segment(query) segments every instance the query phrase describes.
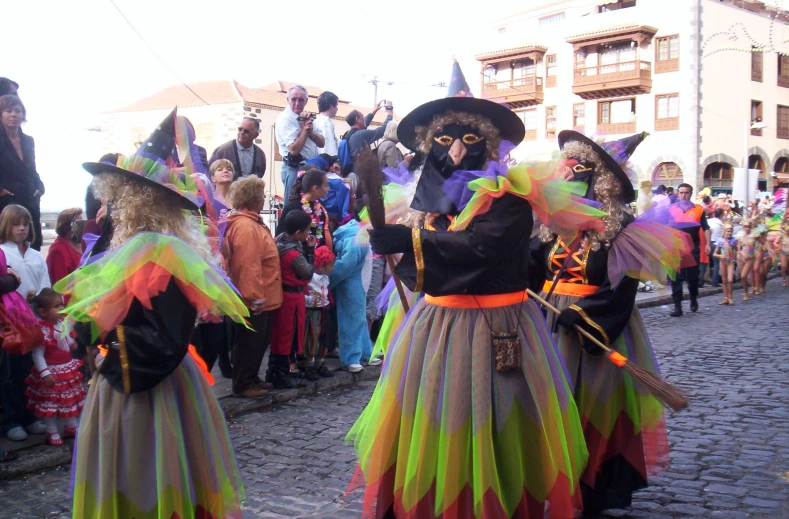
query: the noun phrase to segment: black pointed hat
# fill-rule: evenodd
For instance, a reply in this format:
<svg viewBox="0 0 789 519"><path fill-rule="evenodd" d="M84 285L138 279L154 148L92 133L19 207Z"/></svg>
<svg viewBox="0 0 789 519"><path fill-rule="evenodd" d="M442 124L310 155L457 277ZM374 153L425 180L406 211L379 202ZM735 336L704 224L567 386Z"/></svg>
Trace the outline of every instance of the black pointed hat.
<svg viewBox="0 0 789 519"><path fill-rule="evenodd" d="M636 195L633 182L625 170L628 161L638 146L648 136L648 132L643 132L618 140L598 143L581 133L573 130L560 131L558 138L559 146L562 150L567 142L579 142L590 146L593 150L614 174L621 183L623 202L628 204L636 200Z"/></svg>
<svg viewBox="0 0 789 519"><path fill-rule="evenodd" d="M487 100L473 97L458 63L454 61L447 97L431 101L421 105L410 112L399 124L397 132L398 139L403 145L412 150L417 151L416 127L421 126L428 126L435 116L450 110L456 112L465 112L479 114L491 120L500 132L501 138L517 145L522 141L525 135L525 129L524 124L520 118L506 106Z"/></svg>
<svg viewBox="0 0 789 519"><path fill-rule="evenodd" d="M117 173L163 190L173 195L173 200L184 209L195 210L199 208L201 202L197 194L197 187L190 175L175 171L172 156L177 141L190 140L190 145L194 138L188 131L182 117L177 117L177 107L162 121L148 138L144 141L132 156L119 155L116 163L94 162L83 163L83 168L93 175L105 172Z"/></svg>

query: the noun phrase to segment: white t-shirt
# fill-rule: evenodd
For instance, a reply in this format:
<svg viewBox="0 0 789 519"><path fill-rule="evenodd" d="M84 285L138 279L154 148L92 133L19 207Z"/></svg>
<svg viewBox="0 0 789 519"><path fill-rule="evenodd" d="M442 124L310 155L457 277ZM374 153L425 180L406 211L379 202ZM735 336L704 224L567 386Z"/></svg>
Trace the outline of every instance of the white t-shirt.
<svg viewBox="0 0 789 519"><path fill-rule="evenodd" d="M710 237L712 244L716 244L718 241L722 239L723 229L723 225L722 221L718 218L713 217L707 219L708 224L710 228L711 233Z"/></svg>
<svg viewBox="0 0 789 519"><path fill-rule="evenodd" d="M0 249L5 253L7 265L15 270L21 279L21 283L17 290L23 297L27 297L28 291L34 290L37 295L42 289L51 286L48 270L45 260L39 251L28 247L23 257L20 253L18 246L12 242L7 242L0 245Z"/></svg>
<svg viewBox="0 0 789 519"><path fill-rule="evenodd" d="M338 155L338 147L339 143L335 132L335 128L332 120L327 116L322 114L318 114L313 124L315 131L323 136L325 141L324 147L318 149L318 153L324 153L335 156Z"/></svg>
<svg viewBox="0 0 789 519"><path fill-rule="evenodd" d="M288 156L288 146L294 142L298 138L301 128L298 119L299 115L294 112L287 106L277 118L275 134L282 158ZM300 154L306 160L313 158L319 154L318 148L315 142L311 139L307 138ZM313 122L313 132L323 135L322 134Z"/></svg>

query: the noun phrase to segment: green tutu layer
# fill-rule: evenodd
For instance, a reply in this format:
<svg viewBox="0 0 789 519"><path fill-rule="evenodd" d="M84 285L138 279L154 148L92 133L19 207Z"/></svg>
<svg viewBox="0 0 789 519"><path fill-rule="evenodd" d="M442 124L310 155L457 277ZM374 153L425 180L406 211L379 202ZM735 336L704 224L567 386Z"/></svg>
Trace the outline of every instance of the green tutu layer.
<svg viewBox="0 0 789 519"><path fill-rule="evenodd" d="M576 409L558 351L552 342L541 313L533 302L492 309L457 309L438 306L422 301L409 313L389 350L380 381L367 407L346 438L355 447L365 488L364 517L378 517L392 505L398 517L459 519L464 518L571 518L581 504L577 484L587 457ZM503 374L495 371L490 332L483 313L496 331L515 330L520 316L519 336L522 348L522 370Z"/></svg>

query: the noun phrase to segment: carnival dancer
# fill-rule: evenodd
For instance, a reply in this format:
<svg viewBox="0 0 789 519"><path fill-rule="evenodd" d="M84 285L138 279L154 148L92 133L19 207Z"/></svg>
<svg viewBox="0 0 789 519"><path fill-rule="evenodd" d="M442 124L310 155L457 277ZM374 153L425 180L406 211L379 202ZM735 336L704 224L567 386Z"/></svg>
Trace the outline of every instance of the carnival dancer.
<svg viewBox="0 0 789 519"><path fill-rule="evenodd" d="M46 441L51 445L58 446L63 445L63 438L76 437L78 417L84 405L85 391L82 385L81 361L72 358L72 352L76 347L74 340L66 334L62 333L63 327L61 311L64 307L63 297L50 288L44 288L36 295L32 290L28 294L28 301L38 317L44 336L44 343L34 349L32 354L34 366L26 380L28 387L25 394L28 398L28 407L35 415L43 420L46 426ZM62 438L58 431L57 419L64 419L65 423Z"/></svg>
<svg viewBox="0 0 789 519"><path fill-rule="evenodd" d="M734 272L738 242L737 239L732 236L733 228L730 221L724 222L724 229L722 237L716 244L716 248L714 256L720 260L720 273L723 286L724 298L718 305L733 305L733 294Z"/></svg>
<svg viewBox="0 0 789 519"><path fill-rule="evenodd" d="M690 255L691 240L688 234L664 225L671 221L667 202L648 210L635 221L627 209L636 196L626 167L629 158L646 136L645 132L617 141L598 143L576 131L562 131L558 136L563 159L559 172L568 180L582 185L588 198L602 204L604 232L588 231L572 242L565 241L543 226L532 244L533 259L545 281L542 296L561 311L561 315L550 314L548 319L567 367L590 458L581 479L584 513L595 514L605 509L629 507L633 492L648 485L648 478L667 466L668 450L663 405L602 354L604 350L584 340L572 327L579 324L607 345L644 369L658 374L657 362L635 300L639 281L658 281L668 275L673 278L681 267L695 263Z"/></svg>
<svg viewBox="0 0 789 519"><path fill-rule="evenodd" d="M71 298L66 310L68 321L76 321L75 330L85 344L102 343L102 353L97 359L97 372L91 385L80 424L72 468L74 519L161 519L205 517L218 518L239 518L244 491L224 416L209 385L208 376L189 343L198 313L227 314L242 323L247 309L223 273L216 267L197 219L189 213L199 206L191 176L173 171L171 156L177 115L174 109L133 156L118 158L118 163L86 163L82 166L94 176L93 187L98 199L107 200L113 229L110 249L58 283L55 289Z"/></svg>
<svg viewBox="0 0 789 519"><path fill-rule="evenodd" d="M789 286L789 211L786 211L783 218L780 229L780 256L781 266L782 286L785 287Z"/></svg>
<svg viewBox="0 0 789 519"><path fill-rule="evenodd" d="M752 232L752 219L744 218L741 222L743 228L736 237L738 241L738 261L743 290L743 301L749 301L749 294L753 294L753 290L749 292L749 279L753 278L753 270L755 262L756 251L758 243Z"/></svg>
<svg viewBox="0 0 789 519"><path fill-rule="evenodd" d="M514 112L496 103L470 97L449 97L422 104L400 122L397 139L407 147L427 154L411 207L430 216L424 228L392 224L369 232L371 247L379 254L404 253L394 272L414 294L423 290L427 295L412 308L392 340L375 393L346 439L354 445L360 466L349 489L364 485L363 517L468 519L519 518L572 518L581 505L577 484L586 456L580 425L563 364L537 305L527 297L529 256L528 252L533 206L543 221L559 221L568 227L596 221L601 212L572 198L565 182L537 183L535 167L506 168L508 152L524 138L524 125ZM470 95L459 67L455 64L449 95ZM549 202L556 213L545 211Z"/></svg>

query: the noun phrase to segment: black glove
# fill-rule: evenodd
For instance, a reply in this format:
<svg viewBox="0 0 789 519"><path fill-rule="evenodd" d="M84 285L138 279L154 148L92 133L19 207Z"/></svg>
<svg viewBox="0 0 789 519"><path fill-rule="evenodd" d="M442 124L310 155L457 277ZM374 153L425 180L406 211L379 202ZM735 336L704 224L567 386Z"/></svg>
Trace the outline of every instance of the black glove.
<svg viewBox="0 0 789 519"><path fill-rule="evenodd" d="M584 321L580 313L573 309L567 308L561 312L554 323L554 334L557 330L559 325L563 326L570 330L575 331L574 325L581 325ZM603 354L604 350L590 341L587 337L580 337L581 345L586 352L594 356L598 356Z"/></svg>
<svg viewBox="0 0 789 519"><path fill-rule="evenodd" d="M368 231L370 236L370 244L374 252L378 254L387 254L413 252L412 229L406 226L397 224L387 224L383 229L372 229Z"/></svg>

